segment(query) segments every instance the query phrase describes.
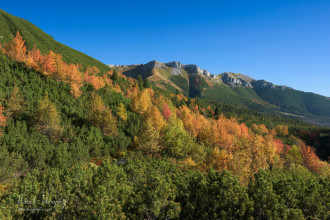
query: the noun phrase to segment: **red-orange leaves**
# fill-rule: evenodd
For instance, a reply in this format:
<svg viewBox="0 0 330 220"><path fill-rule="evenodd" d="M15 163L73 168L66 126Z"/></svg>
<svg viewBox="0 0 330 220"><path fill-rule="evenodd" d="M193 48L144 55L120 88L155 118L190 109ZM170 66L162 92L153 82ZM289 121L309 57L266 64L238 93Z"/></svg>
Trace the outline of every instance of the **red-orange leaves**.
<svg viewBox="0 0 330 220"><path fill-rule="evenodd" d="M319 173L324 164L320 160L317 156L314 151L316 151L315 150L308 146L301 146L301 152L303 159L304 166L308 168L309 169L314 172L318 172Z"/></svg>
<svg viewBox="0 0 330 220"><path fill-rule="evenodd" d="M101 77L97 75L100 71L97 67L88 67L85 72L84 75L85 82L90 84L96 89L94 90L98 90L106 86L104 85L106 84L104 78Z"/></svg>
<svg viewBox="0 0 330 220"><path fill-rule="evenodd" d="M277 154L281 154L280 155L284 152L284 145L282 141L283 140L278 139L274 139L274 141L276 145L276 150Z"/></svg>
<svg viewBox="0 0 330 220"><path fill-rule="evenodd" d="M169 107L166 102L164 102L163 107L162 113L165 119L168 121L172 113L171 109Z"/></svg>

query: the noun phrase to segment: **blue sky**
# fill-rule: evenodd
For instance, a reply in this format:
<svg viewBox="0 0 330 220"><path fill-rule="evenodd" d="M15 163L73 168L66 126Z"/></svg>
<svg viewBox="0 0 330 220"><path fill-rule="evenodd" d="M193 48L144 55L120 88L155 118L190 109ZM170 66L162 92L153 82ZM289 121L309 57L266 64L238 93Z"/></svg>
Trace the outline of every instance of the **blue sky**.
<svg viewBox="0 0 330 220"><path fill-rule="evenodd" d="M179 61L185 64L196 64L212 73L217 74L227 71L245 74L257 79L263 79L281 85L287 85L299 90L321 94L330 97L330 0L262 0L174 1L170 0L164 1L124 1L28 1L4 1L0 7L7 12L30 21L52 36L56 40L85 53L107 64L137 64L157 60L161 62Z"/></svg>

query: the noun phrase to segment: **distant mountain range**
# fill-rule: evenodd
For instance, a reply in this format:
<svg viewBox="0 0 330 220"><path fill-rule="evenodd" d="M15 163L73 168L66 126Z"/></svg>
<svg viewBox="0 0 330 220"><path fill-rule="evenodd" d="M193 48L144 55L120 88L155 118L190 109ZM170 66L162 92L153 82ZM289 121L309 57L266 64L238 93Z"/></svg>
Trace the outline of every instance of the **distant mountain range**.
<svg viewBox="0 0 330 220"><path fill-rule="evenodd" d="M136 78L139 75L149 80L158 87L165 89L171 92L180 92L192 98L199 97L218 101L240 107L246 107L258 111L279 113L298 117L306 121L322 124L323 121L326 124L330 122L330 101L328 97L296 90L290 87L282 85L276 85L270 82L263 80L256 80L248 76L238 73L226 72L216 75L200 68L194 64L186 65L176 61L164 63L155 60L145 64L121 65L107 65L110 67L127 76Z"/></svg>

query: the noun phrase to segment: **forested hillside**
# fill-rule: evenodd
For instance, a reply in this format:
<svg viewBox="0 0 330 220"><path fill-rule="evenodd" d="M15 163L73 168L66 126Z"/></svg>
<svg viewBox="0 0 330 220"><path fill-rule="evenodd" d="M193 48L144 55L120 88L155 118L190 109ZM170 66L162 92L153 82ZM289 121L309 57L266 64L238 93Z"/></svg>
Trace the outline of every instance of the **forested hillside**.
<svg viewBox="0 0 330 220"><path fill-rule="evenodd" d="M24 37L26 47L31 50L35 46L43 53L47 53L51 50L62 55L64 61L71 63L82 63L85 67L90 66L95 66L103 71L108 71L109 67L97 60L89 56L71 48L65 45L54 40L52 36L49 35L44 32L38 27L27 21L21 18L12 15L0 9L0 43L4 43L9 41L15 36L17 31L19 30L21 35Z"/></svg>
<svg viewBox="0 0 330 220"><path fill-rule="evenodd" d="M27 49L23 37L17 32L16 37L0 46L0 96L1 100L0 117L1 132L0 143L0 218L30 219L174 219L328 219L330 202L329 163L319 159L312 148L308 146L297 136L299 129L308 125L293 120L279 119L251 113L251 117L230 111L231 107L202 100L188 98L182 94L175 94L152 87L148 81L129 78L112 70L105 72L93 66L82 67L87 64L74 64L65 62L62 55L53 51L41 52L38 47Z"/></svg>

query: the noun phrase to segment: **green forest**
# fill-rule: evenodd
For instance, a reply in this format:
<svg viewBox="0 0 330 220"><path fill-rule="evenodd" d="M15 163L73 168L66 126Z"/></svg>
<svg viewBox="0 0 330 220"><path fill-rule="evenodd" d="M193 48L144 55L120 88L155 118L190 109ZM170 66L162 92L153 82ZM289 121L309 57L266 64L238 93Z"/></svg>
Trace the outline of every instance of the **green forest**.
<svg viewBox="0 0 330 220"><path fill-rule="evenodd" d="M297 120L235 107L214 101L187 97L180 92L172 93L153 86L146 80L129 78L113 70L103 70L85 63L71 63L63 58L67 56L58 52L41 50L36 46L28 49L22 36L17 32L16 37L0 45L0 195L0 219L330 219L330 168L328 163L330 130L313 126Z"/></svg>

